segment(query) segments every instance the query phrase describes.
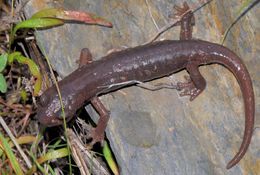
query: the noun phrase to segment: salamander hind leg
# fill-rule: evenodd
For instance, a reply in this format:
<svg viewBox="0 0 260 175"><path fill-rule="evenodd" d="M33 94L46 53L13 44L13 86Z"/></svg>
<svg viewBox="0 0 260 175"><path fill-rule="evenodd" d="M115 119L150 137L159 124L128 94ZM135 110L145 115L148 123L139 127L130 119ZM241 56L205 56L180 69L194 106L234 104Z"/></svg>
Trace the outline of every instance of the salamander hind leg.
<svg viewBox="0 0 260 175"><path fill-rule="evenodd" d="M178 88L177 89L181 91L180 96L190 96L190 101L194 100L205 88L206 86L206 82L205 80L199 71L198 66L199 65L195 62L190 62L186 67L186 68L189 73L190 77L185 76L186 82L178 82L177 85Z"/></svg>
<svg viewBox="0 0 260 175"><path fill-rule="evenodd" d="M175 15L172 15L173 18L181 18L179 22L176 23L176 25L180 25L181 26L180 35L180 40L188 40L192 39L192 29L195 24L195 19L193 14L190 8L187 3L188 2L184 2L182 7L176 5L174 6L174 10L177 12L173 14Z"/></svg>

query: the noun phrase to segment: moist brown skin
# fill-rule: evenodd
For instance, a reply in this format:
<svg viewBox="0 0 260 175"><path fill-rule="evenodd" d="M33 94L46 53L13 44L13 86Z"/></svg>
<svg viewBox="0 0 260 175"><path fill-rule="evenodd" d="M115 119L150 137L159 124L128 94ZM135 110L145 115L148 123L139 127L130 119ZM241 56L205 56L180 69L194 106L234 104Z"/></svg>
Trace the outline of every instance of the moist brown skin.
<svg viewBox="0 0 260 175"><path fill-rule="evenodd" d="M178 89L184 90L183 95L189 95L191 100L197 97L206 87L206 82L200 73L198 67L202 65L213 64L221 64L231 71L236 78L238 82L243 95L245 112L245 125L243 141L238 152L231 161L227 165L228 170L240 161L246 152L250 143L253 132L254 124L254 117L255 107L254 96L251 78L245 66L240 58L233 52L227 48L220 45L200 40L191 40L188 31L182 40L170 40L157 42L150 44L128 49L110 54L97 61L90 63L79 68L58 83L62 97L67 121L71 119L77 110L89 101L96 109L100 109L99 114L106 117L101 118L92 137L99 137L98 141L102 140L102 136L108 121L108 113L97 97L98 95L110 92L124 87L124 85L109 87L110 85L134 80L144 82L170 75L185 68L189 73L191 81L186 83L178 83ZM54 126L62 124L61 109L59 100L55 86L53 86L45 91L41 97L37 113L37 117L40 123L46 126ZM187 24L181 23L182 27Z"/></svg>

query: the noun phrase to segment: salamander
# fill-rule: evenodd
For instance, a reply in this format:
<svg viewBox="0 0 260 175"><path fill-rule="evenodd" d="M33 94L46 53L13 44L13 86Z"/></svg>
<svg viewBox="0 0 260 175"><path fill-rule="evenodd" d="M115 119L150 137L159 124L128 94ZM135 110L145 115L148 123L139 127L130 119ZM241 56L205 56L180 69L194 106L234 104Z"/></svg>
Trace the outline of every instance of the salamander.
<svg viewBox="0 0 260 175"><path fill-rule="evenodd" d="M227 165L227 169L231 168L239 162L245 154L249 146L253 132L254 124L255 106L252 82L248 71L242 60L231 50L221 45L201 40L196 40L191 38L191 29L194 21L192 12L188 12L182 19L179 24L181 27L181 40L168 40L155 42L116 52L110 54L101 58L100 60L91 62L80 67L58 83L61 94L67 121L71 119L77 110L85 104L90 103L96 109L100 116L97 126L92 130L91 135L95 143L103 140L104 134L109 118L109 112L104 106L98 98L98 96L123 88L126 86L133 85L137 82L146 82L163 77L168 76L174 73L185 69L188 71L190 78L187 82L176 84L177 89L183 91L182 95L189 95L191 100L195 99L206 87L206 82L199 70L199 66L211 64L221 64L232 72L239 84L243 96L245 113L245 124L243 140L239 150L232 160ZM52 86L43 93L39 100L37 112L37 118L42 125L50 127L52 126L61 125L63 121L60 102L56 88ZM81 57L88 55L88 49L83 49L81 53Z"/></svg>

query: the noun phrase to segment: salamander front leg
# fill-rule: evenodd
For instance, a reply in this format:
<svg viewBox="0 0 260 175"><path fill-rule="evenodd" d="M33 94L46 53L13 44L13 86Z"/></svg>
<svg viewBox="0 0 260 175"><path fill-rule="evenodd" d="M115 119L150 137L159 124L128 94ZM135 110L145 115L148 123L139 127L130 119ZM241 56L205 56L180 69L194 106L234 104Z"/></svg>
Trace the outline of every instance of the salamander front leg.
<svg viewBox="0 0 260 175"><path fill-rule="evenodd" d="M90 144L90 146L92 146L96 143L98 142L102 142L104 139L104 135L105 129L107 125L109 118L109 113L102 103L98 98L99 97L95 97L90 101L95 110L97 111L100 116L99 120L97 124L96 128L92 128L91 132L89 137L93 139L92 140ZM92 55L88 48L84 48L81 50L79 62L79 67L81 67L84 65L89 64L93 61L92 59Z"/></svg>
<svg viewBox="0 0 260 175"><path fill-rule="evenodd" d="M99 97L94 97L91 101L91 103L94 108L98 113L100 117L97 124L96 128L93 128L91 131L90 136L92 139L91 143L90 144L92 147L95 143L100 142L102 145L102 143L104 139L105 130L109 119L109 112L98 98Z"/></svg>
<svg viewBox="0 0 260 175"><path fill-rule="evenodd" d="M92 61L93 63L92 55L89 49L87 48L83 48L81 51L79 60L78 61L79 67L82 67L83 65L90 64Z"/></svg>
<svg viewBox="0 0 260 175"><path fill-rule="evenodd" d="M180 94L180 96L190 96L190 101L194 100L205 88L206 86L206 82L205 80L199 71L198 66L199 65L195 62L190 62L186 67L186 68L189 73L190 77L185 76L187 77L184 78L188 81L186 82L178 82L177 85L178 88L177 89L182 91Z"/></svg>

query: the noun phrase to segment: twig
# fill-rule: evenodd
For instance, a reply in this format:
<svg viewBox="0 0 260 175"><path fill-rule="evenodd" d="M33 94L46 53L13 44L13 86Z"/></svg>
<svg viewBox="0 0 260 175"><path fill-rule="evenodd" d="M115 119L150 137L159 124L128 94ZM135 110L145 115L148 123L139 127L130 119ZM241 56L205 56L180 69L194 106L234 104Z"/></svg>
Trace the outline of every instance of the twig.
<svg viewBox="0 0 260 175"><path fill-rule="evenodd" d="M71 146L72 153L75 161L80 170L81 173L85 175L91 174L96 174L109 175L109 172L105 168L91 153L83 144L82 142L71 129L67 129L66 131L68 136L68 141ZM89 171L91 170L92 172Z"/></svg>
<svg viewBox="0 0 260 175"><path fill-rule="evenodd" d="M159 27L156 22L152 14L151 9L149 5L148 0L145 1L148 8L149 13L154 24L158 31L159 31Z"/></svg>
<svg viewBox="0 0 260 175"><path fill-rule="evenodd" d="M170 22L160 29L159 28L159 32L157 32L157 34L151 39L143 44L143 45L148 44L154 41L162 34L166 31L173 27L180 21L181 21L182 17L186 15L187 13L192 12L194 13L206 5L212 1L213 0L210 0L208 1L202 5L196 8L194 9L196 10L188 10L176 19L171 21Z"/></svg>
<svg viewBox="0 0 260 175"><path fill-rule="evenodd" d="M260 2L259 0L257 0L255 1L246 8L236 19L236 20L231 23L227 30L226 30L221 43L223 45L225 41L228 34L232 28L245 14L252 8Z"/></svg>
<svg viewBox="0 0 260 175"><path fill-rule="evenodd" d="M166 31L173 27L180 21L181 21L182 17L184 16L192 10L188 10L188 11L182 14L181 16L174 20L170 21L170 22L160 29L159 30L155 36L143 44L144 45L148 44L154 41L162 34Z"/></svg>
<svg viewBox="0 0 260 175"><path fill-rule="evenodd" d="M99 93L100 94L106 93L108 92L115 87L119 88L122 87L130 85L134 85L134 84L139 87L147 90L154 91L162 89L175 89L179 90L179 88L178 86L173 84L169 84L161 83L154 85L147 83L142 82L137 80L129 80L131 81L127 81L119 83L109 84L111 85L100 86L97 88L106 88Z"/></svg>

